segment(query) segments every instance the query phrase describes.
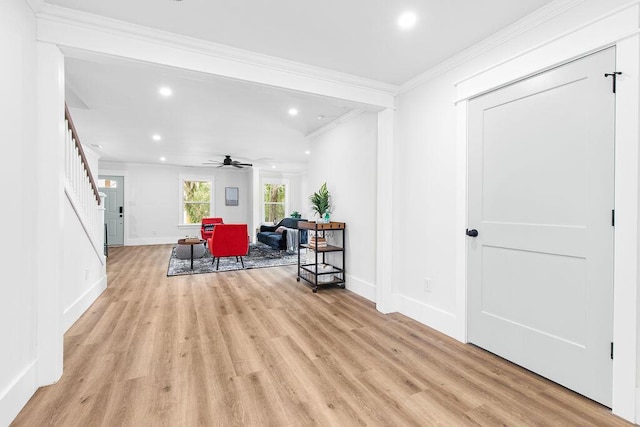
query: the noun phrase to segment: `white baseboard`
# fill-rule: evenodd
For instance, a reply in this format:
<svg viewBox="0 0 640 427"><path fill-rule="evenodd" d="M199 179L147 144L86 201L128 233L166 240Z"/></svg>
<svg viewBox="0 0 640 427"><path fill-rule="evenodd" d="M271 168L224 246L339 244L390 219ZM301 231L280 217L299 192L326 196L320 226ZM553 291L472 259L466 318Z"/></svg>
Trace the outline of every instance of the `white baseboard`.
<svg viewBox="0 0 640 427"><path fill-rule="evenodd" d="M7 387L0 391L0 426L8 426L15 418L38 388L37 381L37 360L33 360Z"/></svg>
<svg viewBox="0 0 640 427"><path fill-rule="evenodd" d="M376 295L376 289L375 285L359 279L348 274L346 276L346 288L351 291L375 303Z"/></svg>
<svg viewBox="0 0 640 427"><path fill-rule="evenodd" d="M636 399L635 412L636 416L635 421L636 424L640 425L640 388L636 388Z"/></svg>
<svg viewBox="0 0 640 427"><path fill-rule="evenodd" d="M452 337L456 338L456 315L403 295L397 295L396 300L398 312L445 334Z"/></svg>
<svg viewBox="0 0 640 427"><path fill-rule="evenodd" d="M102 293L107 287L107 276L105 275L95 283L82 295L73 303L69 307L64 310L63 317L63 330L66 332L80 317Z"/></svg>

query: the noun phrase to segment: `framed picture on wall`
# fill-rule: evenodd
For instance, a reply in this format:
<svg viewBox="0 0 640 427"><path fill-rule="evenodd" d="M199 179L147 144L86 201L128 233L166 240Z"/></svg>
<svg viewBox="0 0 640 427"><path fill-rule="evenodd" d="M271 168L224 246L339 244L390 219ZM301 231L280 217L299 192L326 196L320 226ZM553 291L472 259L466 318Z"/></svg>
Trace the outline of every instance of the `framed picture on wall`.
<svg viewBox="0 0 640 427"><path fill-rule="evenodd" d="M239 191L238 187L226 187L225 190L225 205L228 206L238 206L239 195Z"/></svg>

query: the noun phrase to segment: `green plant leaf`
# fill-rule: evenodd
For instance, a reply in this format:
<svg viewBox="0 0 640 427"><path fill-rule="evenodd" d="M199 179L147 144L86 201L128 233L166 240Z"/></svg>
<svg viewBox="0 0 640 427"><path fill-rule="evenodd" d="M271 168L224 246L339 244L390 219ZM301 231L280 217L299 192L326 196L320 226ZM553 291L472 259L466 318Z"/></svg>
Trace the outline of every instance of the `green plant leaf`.
<svg viewBox="0 0 640 427"><path fill-rule="evenodd" d="M312 205L312 210L316 213L322 218L326 212L330 212L330 194L328 190L327 190L326 181L320 188L318 192L316 192L309 197L310 201Z"/></svg>

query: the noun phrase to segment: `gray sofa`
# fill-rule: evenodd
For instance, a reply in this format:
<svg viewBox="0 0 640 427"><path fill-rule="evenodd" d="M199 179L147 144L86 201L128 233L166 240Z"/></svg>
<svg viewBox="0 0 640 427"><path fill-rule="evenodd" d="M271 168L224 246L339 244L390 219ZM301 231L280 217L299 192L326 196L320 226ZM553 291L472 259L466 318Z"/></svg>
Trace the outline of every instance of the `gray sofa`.
<svg viewBox="0 0 640 427"><path fill-rule="evenodd" d="M265 225L260 226L260 230L257 235L257 240L262 243L266 244L276 249L285 250L287 249L287 229L281 229L282 232L275 231L280 227L294 229L298 229L298 221L307 221L306 219L288 218L284 218L277 224L273 226ZM300 230L300 238L302 243L307 243L307 230Z"/></svg>

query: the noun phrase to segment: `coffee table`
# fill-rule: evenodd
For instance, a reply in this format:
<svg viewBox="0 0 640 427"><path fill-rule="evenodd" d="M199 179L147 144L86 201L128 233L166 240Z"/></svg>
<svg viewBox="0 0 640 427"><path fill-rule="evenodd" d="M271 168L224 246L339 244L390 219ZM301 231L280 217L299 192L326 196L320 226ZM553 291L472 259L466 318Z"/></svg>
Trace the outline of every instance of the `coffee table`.
<svg viewBox="0 0 640 427"><path fill-rule="evenodd" d="M198 245L206 242L203 240L191 240L187 241L187 239L179 239L178 241L178 245L190 245L190 266L192 271L193 269L193 265L194 245Z"/></svg>

